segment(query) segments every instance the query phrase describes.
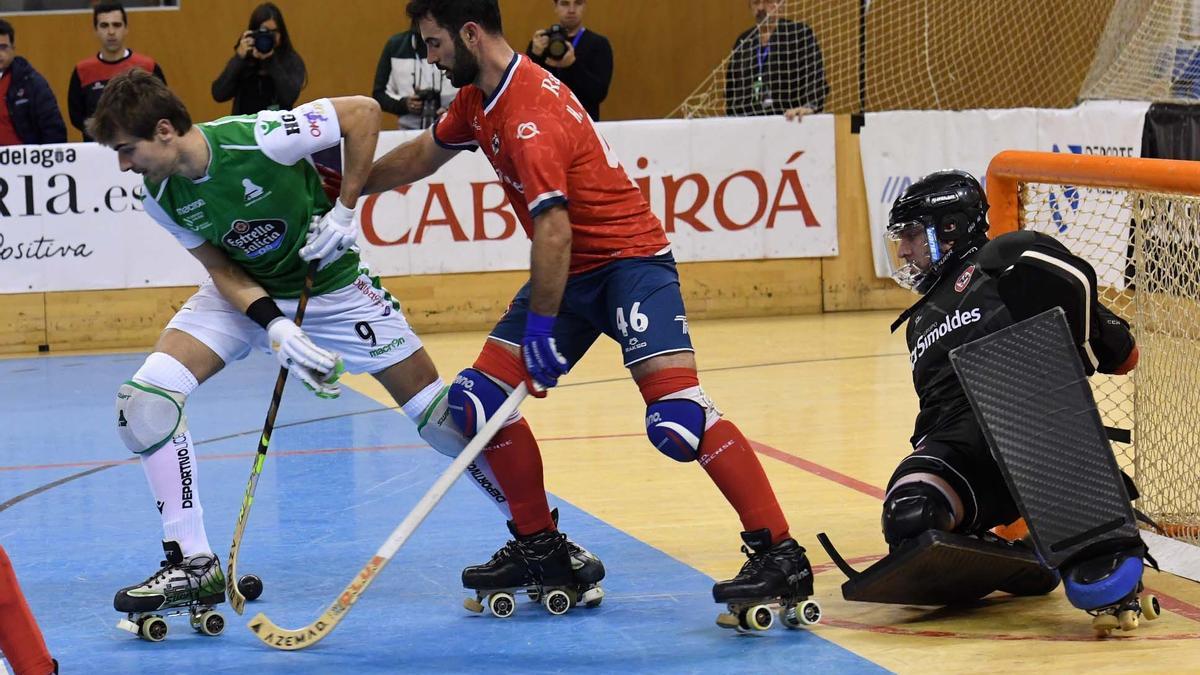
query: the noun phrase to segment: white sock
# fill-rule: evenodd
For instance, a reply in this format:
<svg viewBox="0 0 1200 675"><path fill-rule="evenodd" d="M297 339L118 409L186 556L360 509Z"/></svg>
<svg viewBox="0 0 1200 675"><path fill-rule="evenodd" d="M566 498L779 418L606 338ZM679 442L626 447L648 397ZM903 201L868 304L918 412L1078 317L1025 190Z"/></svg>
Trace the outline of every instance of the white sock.
<svg viewBox="0 0 1200 675"><path fill-rule="evenodd" d="M190 432L185 431L170 440L156 452L141 456L141 464L156 500L162 518L165 540L173 540L178 542L185 557L201 553L213 553L205 529L198 488L196 460Z"/></svg>
<svg viewBox="0 0 1200 675"><path fill-rule="evenodd" d="M197 466L191 435L184 418L180 426L182 430L155 452L141 455L141 464L156 500L162 518L165 540L173 540L178 542L185 557L201 553L213 553L205 529L198 487ZM198 385L196 378L178 360L164 353L154 352L148 358L132 379L158 388L180 393L186 398Z"/></svg>

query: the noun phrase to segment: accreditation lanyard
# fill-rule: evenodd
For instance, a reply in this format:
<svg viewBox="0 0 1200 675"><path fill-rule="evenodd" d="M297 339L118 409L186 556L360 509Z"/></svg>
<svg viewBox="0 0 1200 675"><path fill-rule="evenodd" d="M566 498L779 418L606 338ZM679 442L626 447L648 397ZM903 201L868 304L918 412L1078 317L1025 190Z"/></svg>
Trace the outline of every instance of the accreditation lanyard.
<svg viewBox="0 0 1200 675"><path fill-rule="evenodd" d="M572 41L572 50L577 49L578 44L580 40L586 29L581 28L577 34Z"/></svg>

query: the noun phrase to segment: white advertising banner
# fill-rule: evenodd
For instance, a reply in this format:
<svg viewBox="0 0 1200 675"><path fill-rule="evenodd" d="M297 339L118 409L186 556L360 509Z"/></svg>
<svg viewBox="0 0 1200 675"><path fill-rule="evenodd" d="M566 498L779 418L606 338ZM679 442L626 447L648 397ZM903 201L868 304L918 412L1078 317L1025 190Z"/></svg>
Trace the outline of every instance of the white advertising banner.
<svg viewBox="0 0 1200 675"><path fill-rule="evenodd" d="M0 292L10 293L197 284L204 276L203 267L141 209L142 184L140 175L119 172L116 152L95 144L65 144L57 145L0 147Z"/></svg>
<svg viewBox="0 0 1200 675"><path fill-rule="evenodd" d="M937 170L949 168L967 170L982 181L991 158L1002 150L1013 149L1139 157L1144 116L1149 106L1147 102L1099 101L1086 103L1071 109L1032 109L945 111L912 111L868 113L860 133L860 149L867 195L876 275L889 276L883 238L891 205L907 186L924 175ZM1084 202L1089 198L1088 191L1080 187L1079 192Z"/></svg>
<svg viewBox="0 0 1200 675"><path fill-rule="evenodd" d="M832 115L816 115L797 124L774 118L614 122L598 125L666 227L677 261L694 261L828 256L837 254L836 187ZM194 285L205 277L200 265L142 211L140 176L119 172L114 152L93 144L0 148L0 293ZM480 153L461 153L426 181L361 200L358 212L364 256L378 275L396 275L528 269L529 244L490 165ZM415 132L385 132L380 136L379 155L396 146Z"/></svg>
<svg viewBox="0 0 1200 675"><path fill-rule="evenodd" d="M802 125L777 118L763 118L614 122L597 125L634 181L650 199L651 208L663 222L677 261L694 261L831 256L837 254L836 187L832 115L806 117ZM490 165L481 152L463 152L445 166L430 180L364 200L360 210L365 255L374 269L388 275L528 269L529 244ZM400 144L416 132L386 132L380 136L379 155Z"/></svg>

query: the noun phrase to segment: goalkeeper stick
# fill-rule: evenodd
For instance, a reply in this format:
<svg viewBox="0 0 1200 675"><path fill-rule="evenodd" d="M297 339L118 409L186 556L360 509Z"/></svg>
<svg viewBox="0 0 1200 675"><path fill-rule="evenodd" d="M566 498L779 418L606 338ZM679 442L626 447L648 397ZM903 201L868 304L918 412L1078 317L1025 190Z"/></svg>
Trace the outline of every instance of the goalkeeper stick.
<svg viewBox="0 0 1200 675"><path fill-rule="evenodd" d="M414 508L388 537L372 558L346 587L320 617L308 625L295 630L281 628L260 612L247 624L260 641L272 647L283 650L298 650L311 646L325 637L333 630L379 573L443 497L455 481L478 456L499 430L505 421L518 407L527 394L526 384L521 382L434 483Z"/></svg>
<svg viewBox="0 0 1200 675"><path fill-rule="evenodd" d="M251 473L240 510L227 562L226 590L230 605L239 615L243 614L246 598L237 586L237 557L259 477L262 471L276 417L288 375L288 369L282 366L278 375L253 464ZM320 260L312 260L309 265L304 281L304 285L299 299L294 321L299 327L302 323Z"/></svg>

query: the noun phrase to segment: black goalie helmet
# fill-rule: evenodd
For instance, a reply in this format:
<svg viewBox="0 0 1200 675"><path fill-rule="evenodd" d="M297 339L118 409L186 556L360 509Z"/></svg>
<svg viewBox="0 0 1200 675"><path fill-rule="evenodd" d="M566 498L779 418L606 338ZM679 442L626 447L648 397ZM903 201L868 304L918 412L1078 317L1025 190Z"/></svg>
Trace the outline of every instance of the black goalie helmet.
<svg viewBox="0 0 1200 675"><path fill-rule="evenodd" d="M968 244L986 240L988 203L982 186L970 173L958 170L945 170L929 174L908 186L892 205L885 237L892 276L900 285L922 294L928 291L939 277L951 252L958 243Z"/></svg>

